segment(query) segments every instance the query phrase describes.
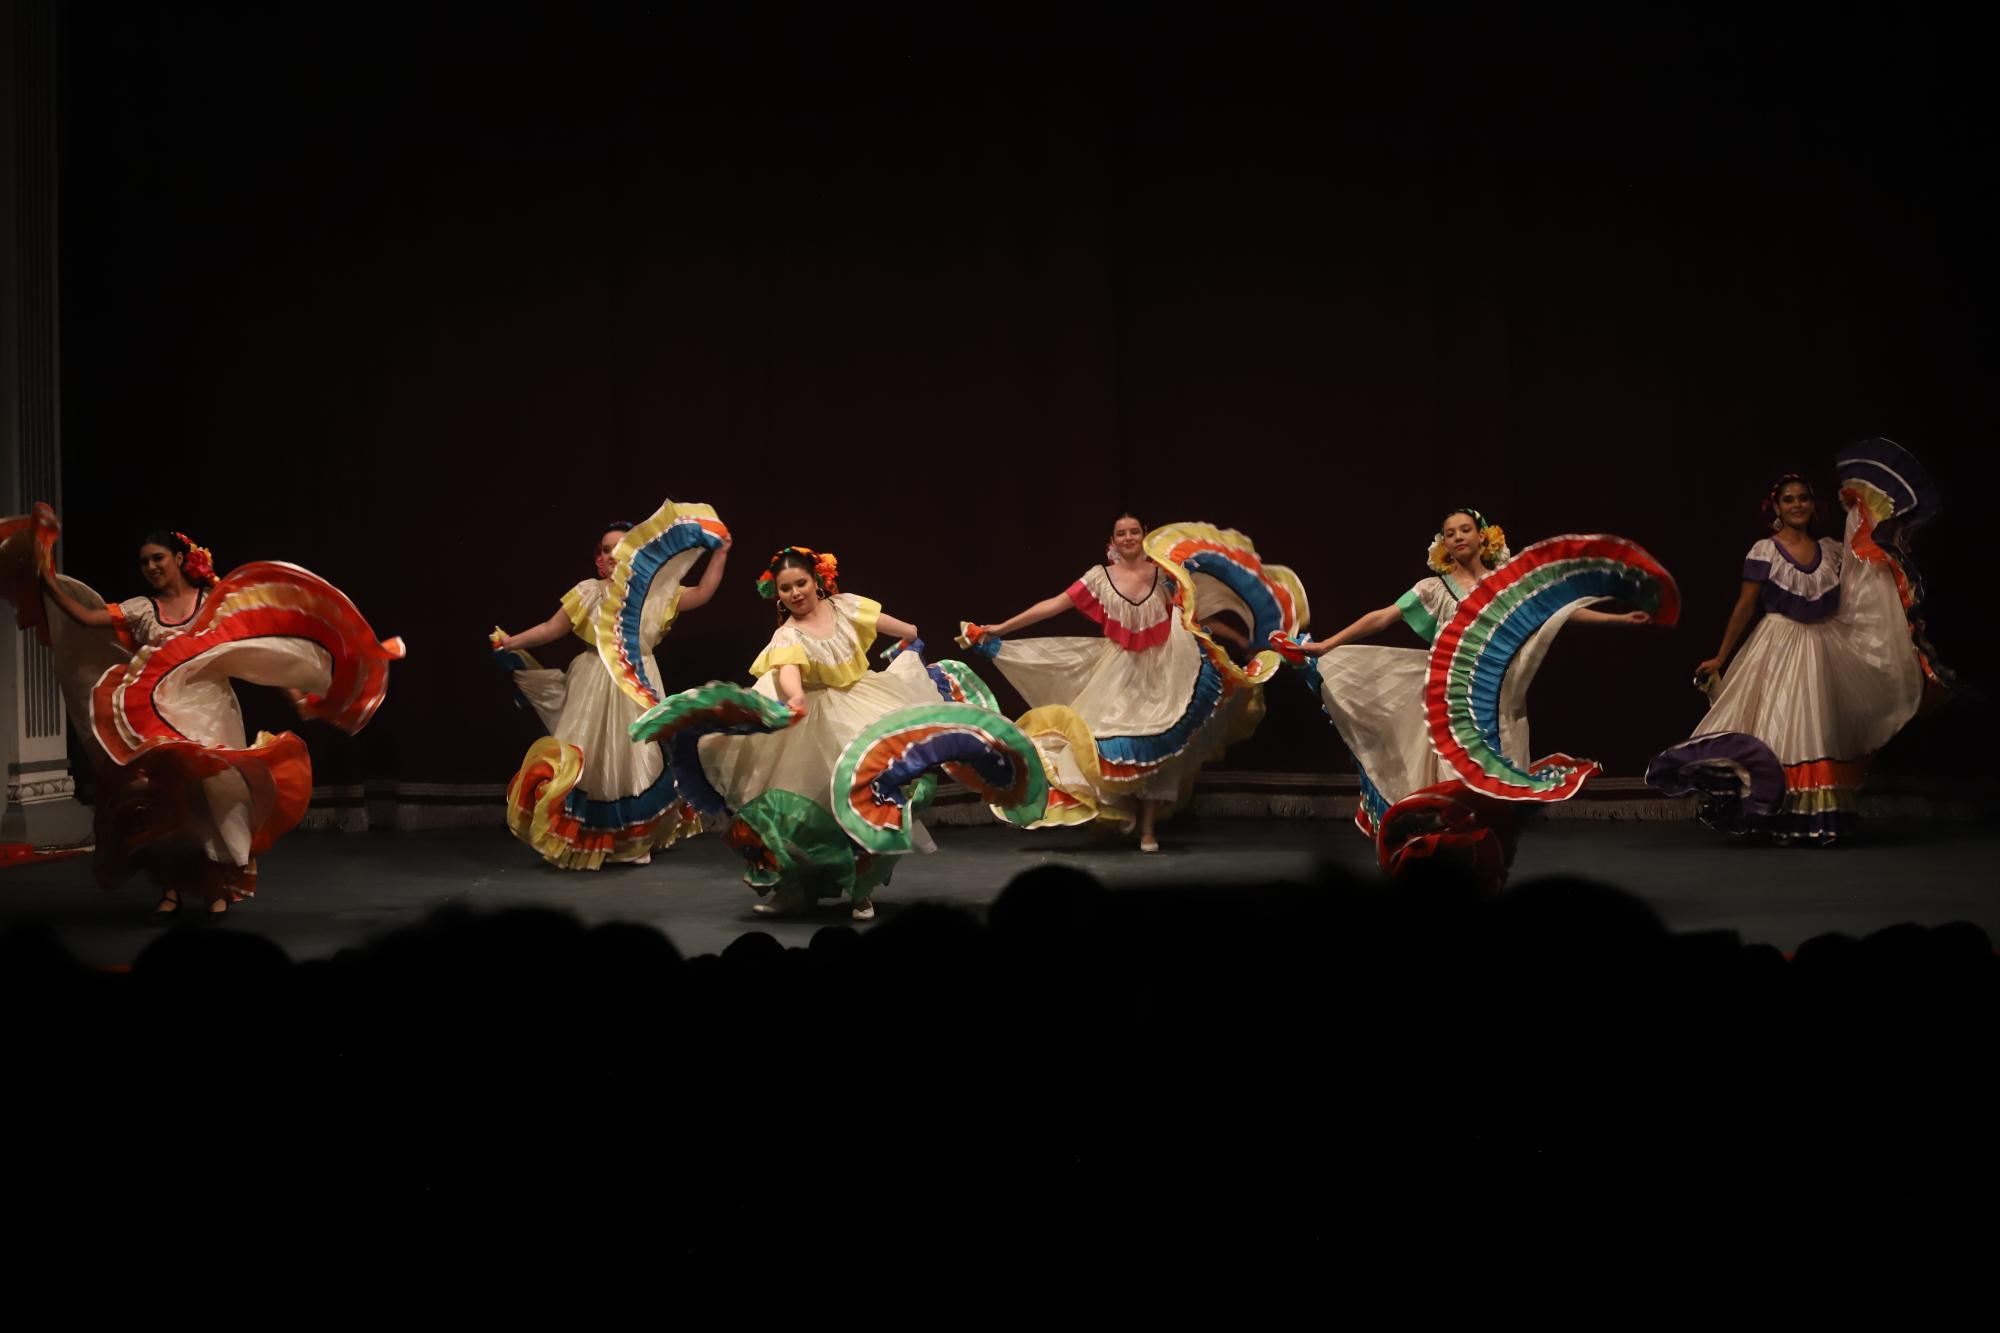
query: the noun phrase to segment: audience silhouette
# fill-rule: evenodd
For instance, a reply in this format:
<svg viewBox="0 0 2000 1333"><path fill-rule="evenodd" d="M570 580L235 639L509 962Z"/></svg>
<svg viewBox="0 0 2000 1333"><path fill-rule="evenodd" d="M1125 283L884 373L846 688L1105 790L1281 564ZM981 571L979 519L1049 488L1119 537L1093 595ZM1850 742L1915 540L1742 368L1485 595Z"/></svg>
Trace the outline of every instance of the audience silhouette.
<svg viewBox="0 0 2000 1333"><path fill-rule="evenodd" d="M716 954L684 959L658 931L628 923L588 927L558 910L447 911L329 959L293 964L273 943L237 929L172 928L122 973L84 968L46 925L17 923L0 934L8 1080L37 1128L32 1165L61 1191L151 1188L496 1216L556 1207L563 1223L632 1212L694 1248L785 1238L836 1248L893 1232L906 1247L1025 1233L1064 1246L1212 1234L1306 1242L1356 1223L1454 1229L1454 1219L1596 1208L1602 1216L1716 1208L1763 1186L1848 1207L1945 1187L1956 1159L1990 1139L1984 1092L2000 978L1991 940L1969 923L1812 938L1791 958L1723 931L1675 935L1635 896L1582 878L1542 878L1490 897L1443 865L1390 882L1322 872L1317 882L1112 892L1080 870L1047 865L1021 874L980 918L952 906L889 904L869 931L830 925L797 949L755 930Z"/></svg>

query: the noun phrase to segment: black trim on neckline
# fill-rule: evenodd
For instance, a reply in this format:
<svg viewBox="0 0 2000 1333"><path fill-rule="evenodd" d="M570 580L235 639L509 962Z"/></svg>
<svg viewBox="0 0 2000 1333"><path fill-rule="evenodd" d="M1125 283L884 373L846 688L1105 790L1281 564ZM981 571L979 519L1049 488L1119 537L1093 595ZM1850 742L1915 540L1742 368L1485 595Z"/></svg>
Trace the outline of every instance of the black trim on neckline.
<svg viewBox="0 0 2000 1333"><path fill-rule="evenodd" d="M1148 602L1157 591L1161 573L1160 566L1154 562L1152 582L1145 597L1137 600L1132 599L1123 592L1110 572L1110 565L1106 566L1106 580L1117 595L1130 606L1141 606Z"/></svg>
<svg viewBox="0 0 2000 1333"><path fill-rule="evenodd" d="M165 621L157 598L149 596L147 599L152 606L156 624L163 628L179 628L188 624L198 615L205 601L207 588L198 588L196 602L186 618L178 622Z"/></svg>

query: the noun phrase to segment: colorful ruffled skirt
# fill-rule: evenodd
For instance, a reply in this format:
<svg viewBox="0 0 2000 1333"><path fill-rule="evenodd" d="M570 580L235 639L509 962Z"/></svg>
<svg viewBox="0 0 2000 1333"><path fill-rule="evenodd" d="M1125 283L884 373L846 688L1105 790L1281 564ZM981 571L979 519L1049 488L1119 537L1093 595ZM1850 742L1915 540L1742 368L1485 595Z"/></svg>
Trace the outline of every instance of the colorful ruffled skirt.
<svg viewBox="0 0 2000 1333"><path fill-rule="evenodd" d="M1387 810L1413 793L1459 776L1437 753L1425 701L1433 664L1430 650L1350 645L1331 650L1317 660L1321 703L1353 759L1362 786L1354 823L1372 838ZM1522 758L1532 754L1525 697L1552 642L1578 604L1561 609L1516 652L1504 674L1497 709L1499 753Z"/></svg>
<svg viewBox="0 0 2000 1333"><path fill-rule="evenodd" d="M1642 607L1661 627L1676 623L1680 598L1672 577L1642 547L1611 534L1561 536L1535 543L1489 574L1438 628L1429 651L1347 645L1311 660L1290 644L1287 654L1312 684L1354 759L1362 787L1355 823L1375 840L1379 862L1390 875L1443 854L1469 858L1472 873L1489 892L1499 889L1511 864L1518 810L1571 798L1601 769L1595 762L1558 752L1531 758L1526 704L1528 689L1557 633L1577 608L1612 598Z"/></svg>
<svg viewBox="0 0 2000 1333"><path fill-rule="evenodd" d="M978 677L957 661L925 666L916 651L900 651L883 671L869 671L845 686L807 686L805 712L795 715L777 696L776 672L766 673L751 689L719 681L669 697L646 712L632 734L661 738L680 793L697 811L730 819L726 840L747 862L746 881L760 894L776 892L780 906L794 910L818 898L844 896L859 904L888 882L899 854L936 849L919 818L935 791L937 770L966 785L1010 822L1027 823L1043 815L1048 794L1039 759L1027 737L996 712Z"/></svg>
<svg viewBox="0 0 2000 1333"><path fill-rule="evenodd" d="M597 652L578 653L564 670L538 668L523 654L516 654L527 665L510 673L517 688L551 733L531 746L510 785L507 800L510 829L552 865L566 869L595 869L607 862L632 862L699 830L699 822L680 800L657 743L631 741L628 731L644 710L618 687ZM646 667L658 679L657 666L647 654Z"/></svg>
<svg viewBox="0 0 2000 1333"><path fill-rule="evenodd" d="M1054 793L1048 824L1079 823L1095 817L1129 823L1139 799L1176 803L1184 800L1201 765L1250 728L1262 711L1243 696L1223 710L1224 677L1194 635L1177 626L1161 645L1139 651L1131 651L1103 638L1064 637L1008 641L993 660L1001 673L1031 707L1018 721L1043 755Z"/></svg>

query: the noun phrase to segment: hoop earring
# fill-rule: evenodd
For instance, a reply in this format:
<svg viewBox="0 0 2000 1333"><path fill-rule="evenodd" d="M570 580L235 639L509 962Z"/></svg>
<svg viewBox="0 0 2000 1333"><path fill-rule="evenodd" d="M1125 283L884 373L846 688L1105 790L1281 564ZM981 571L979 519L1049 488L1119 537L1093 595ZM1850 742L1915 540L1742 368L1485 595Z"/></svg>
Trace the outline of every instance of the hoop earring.
<svg viewBox="0 0 2000 1333"><path fill-rule="evenodd" d="M1783 527L1783 521L1781 517L1774 517L1771 522L1771 530L1775 533L1781 531Z"/></svg>

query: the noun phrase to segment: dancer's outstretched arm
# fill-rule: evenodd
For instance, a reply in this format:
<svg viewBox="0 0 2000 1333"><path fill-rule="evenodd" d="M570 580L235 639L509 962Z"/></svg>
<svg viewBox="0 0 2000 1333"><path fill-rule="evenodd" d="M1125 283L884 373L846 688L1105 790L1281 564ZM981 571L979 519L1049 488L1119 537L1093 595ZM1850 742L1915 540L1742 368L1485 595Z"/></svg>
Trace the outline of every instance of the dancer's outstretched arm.
<svg viewBox="0 0 2000 1333"><path fill-rule="evenodd" d="M981 626L984 631L1004 638L1018 630L1051 618L1074 606L1066 592L1037 602L1021 612L998 624Z"/></svg>
<svg viewBox="0 0 2000 1333"><path fill-rule="evenodd" d="M1607 613L1584 607L1572 613L1571 621L1575 623L1586 623L1640 625L1651 623L1651 615L1643 611L1636 611L1624 613Z"/></svg>
<svg viewBox="0 0 2000 1333"><path fill-rule="evenodd" d="M1322 656L1332 649L1386 630L1402 620L1402 615L1397 606L1391 605L1365 614L1328 639L1308 641L1300 645L1302 651L1313 657Z"/></svg>
<svg viewBox="0 0 2000 1333"><path fill-rule="evenodd" d="M105 628L114 624L109 608L87 608L62 589L51 576L43 575L42 586L51 601L71 619L81 625L94 628Z"/></svg>
<svg viewBox="0 0 2000 1333"><path fill-rule="evenodd" d="M906 622L884 613L879 613L876 622L878 633L905 641L914 641L920 637L917 626L911 622Z"/></svg>
<svg viewBox="0 0 2000 1333"><path fill-rule="evenodd" d="M510 649L528 649L545 645L556 641L571 631L572 625L568 612L559 608L555 614L541 624L517 634L504 635L494 646L495 651Z"/></svg>
<svg viewBox="0 0 2000 1333"><path fill-rule="evenodd" d="M1248 651L1250 646L1248 636L1228 621L1217 618L1200 622L1204 629L1214 637L1219 639L1242 651Z"/></svg>
<svg viewBox="0 0 2000 1333"><path fill-rule="evenodd" d="M728 552L733 542L725 539L709 558L701 577L695 584L684 589L677 606L677 612L691 611L705 605L713 596L722 579Z"/></svg>
<svg viewBox="0 0 2000 1333"><path fill-rule="evenodd" d="M1745 580L1727 625L1720 648L1714 656L1699 664L1696 670L1697 676L1707 676L1721 670L1735 650L1755 615L1760 597L1760 583Z"/></svg>

